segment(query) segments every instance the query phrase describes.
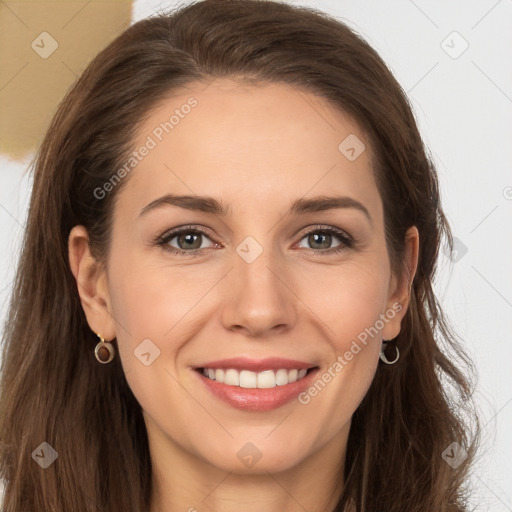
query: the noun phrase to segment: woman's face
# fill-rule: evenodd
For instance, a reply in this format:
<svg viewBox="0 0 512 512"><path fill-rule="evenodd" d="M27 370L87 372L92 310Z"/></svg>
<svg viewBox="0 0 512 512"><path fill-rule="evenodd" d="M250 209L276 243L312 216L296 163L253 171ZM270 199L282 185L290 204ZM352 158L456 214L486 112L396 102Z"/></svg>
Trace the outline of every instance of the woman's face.
<svg viewBox="0 0 512 512"><path fill-rule="evenodd" d="M248 86L225 79L206 84L195 84L166 100L143 122L134 145L137 162L122 179L127 180L117 197L107 272L98 283L96 300L104 300L109 314L99 308L85 311L92 328L106 339L117 337L120 357L129 385L143 409L152 451L163 457L185 456L233 472L285 471L320 453L339 461L345 448L352 415L367 392L377 368L382 340L397 336L406 306L408 287L392 275L385 241L383 207L371 167L369 141L351 119L314 96L280 84Z"/></svg>

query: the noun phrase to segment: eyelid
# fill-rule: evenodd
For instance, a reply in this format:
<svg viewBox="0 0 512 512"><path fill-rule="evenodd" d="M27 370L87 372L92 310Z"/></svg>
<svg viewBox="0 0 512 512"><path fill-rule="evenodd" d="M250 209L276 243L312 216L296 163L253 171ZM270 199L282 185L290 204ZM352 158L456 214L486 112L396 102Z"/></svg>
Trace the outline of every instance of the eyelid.
<svg viewBox="0 0 512 512"><path fill-rule="evenodd" d="M312 224L314 225L309 225L299 231L295 237L299 236L302 238L307 235L313 232L331 232L336 233L340 236L346 237L348 239L355 242L354 237L345 230L331 225L319 224Z"/></svg>
<svg viewBox="0 0 512 512"><path fill-rule="evenodd" d="M199 225L183 225L185 226L180 226L168 230L154 239L154 244L163 244L167 242L176 236L184 232L197 232L209 238L213 242L218 244L215 239L206 228ZM191 253L193 251L186 251Z"/></svg>
<svg viewBox="0 0 512 512"><path fill-rule="evenodd" d="M207 233L211 230L199 224L188 224L174 227L167 230L161 235L157 238L163 238L167 236L167 235L179 233L182 231L197 231Z"/></svg>

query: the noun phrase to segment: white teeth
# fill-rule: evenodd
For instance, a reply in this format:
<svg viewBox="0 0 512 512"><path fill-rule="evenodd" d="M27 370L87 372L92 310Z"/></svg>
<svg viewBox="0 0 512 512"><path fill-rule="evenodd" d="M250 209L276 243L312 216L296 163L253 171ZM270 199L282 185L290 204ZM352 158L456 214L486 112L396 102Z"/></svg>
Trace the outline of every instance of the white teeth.
<svg viewBox="0 0 512 512"><path fill-rule="evenodd" d="M288 370L284 369L278 369L276 373L276 381L277 385L284 385L288 384Z"/></svg>
<svg viewBox="0 0 512 512"><path fill-rule="evenodd" d="M273 388L277 386L281 386L295 382L305 377L307 373L307 369L293 369L289 370L285 369L271 370L266 370L259 373L246 370L239 371L235 369L215 369L205 368L201 371L205 377L227 385L238 386L244 388L253 389L257 388L261 389L268 388Z"/></svg>
<svg viewBox="0 0 512 512"><path fill-rule="evenodd" d="M276 378L274 373L271 369L266 371L260 372L257 376L257 387L260 388L272 388L276 386Z"/></svg>
<svg viewBox="0 0 512 512"><path fill-rule="evenodd" d="M256 373L251 371L244 370L240 372L240 387L247 388L256 388L257 386L257 375Z"/></svg>
<svg viewBox="0 0 512 512"><path fill-rule="evenodd" d="M224 380L224 384L236 386L240 386L240 376L238 372L236 370L232 369L228 369L225 373Z"/></svg>

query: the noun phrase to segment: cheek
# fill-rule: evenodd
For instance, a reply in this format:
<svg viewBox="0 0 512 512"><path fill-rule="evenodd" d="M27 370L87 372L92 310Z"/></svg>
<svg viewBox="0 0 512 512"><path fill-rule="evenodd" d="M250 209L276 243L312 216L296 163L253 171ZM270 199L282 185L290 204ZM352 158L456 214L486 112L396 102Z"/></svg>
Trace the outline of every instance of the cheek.
<svg viewBox="0 0 512 512"><path fill-rule="evenodd" d="M130 254L119 249L112 251L112 261L118 261L109 272L109 282L112 313L116 323L118 346L126 373L134 366L138 370L140 362L133 356L147 349L158 356L150 367L173 367L180 350L194 335L201 327L201 322L216 312L211 305L208 293L219 280L217 271L201 271L201 279L197 278L198 273L190 268L180 267L171 268L144 255L142 251Z"/></svg>
<svg viewBox="0 0 512 512"><path fill-rule="evenodd" d="M386 305L389 280L389 269L377 259L372 260L368 258L364 261L334 268L327 273L318 272L302 282L297 295L302 298L309 310L317 314L319 320L337 352L347 350L352 340L357 339L358 335L376 324Z"/></svg>
<svg viewBox="0 0 512 512"><path fill-rule="evenodd" d="M129 248L143 243L139 240L128 242L119 239L112 249L111 268L109 272L109 283L113 313L116 317L131 334L146 335L146 330L158 332L158 337L162 337L174 324L181 317L190 309L193 299L206 288L202 280L197 280L197 274L180 267L172 268L165 265L165 258L155 258L154 253L150 255L152 250L138 248L134 250Z"/></svg>
<svg viewBox="0 0 512 512"><path fill-rule="evenodd" d="M183 327L187 325L187 314L198 301L197 296L205 291L198 286L188 286L179 277L179 272L170 273L168 269L152 267L146 260L125 254L109 274L111 295L112 313L116 323L117 344L121 361L129 386L143 409L156 412L171 401L186 406L187 402L181 387L177 382L178 376L175 365L180 349L190 336L184 334Z"/></svg>
<svg viewBox="0 0 512 512"><path fill-rule="evenodd" d="M134 254L124 251L119 246L112 249L112 261L109 273L109 285L112 314L116 324L116 332L119 350L126 370L135 360L134 356L141 343L145 343L156 354L163 350L162 343L164 336L173 326L183 314L186 301L179 294L187 293L187 289L182 287L178 280L171 282L163 280L163 270L152 268L146 261Z"/></svg>

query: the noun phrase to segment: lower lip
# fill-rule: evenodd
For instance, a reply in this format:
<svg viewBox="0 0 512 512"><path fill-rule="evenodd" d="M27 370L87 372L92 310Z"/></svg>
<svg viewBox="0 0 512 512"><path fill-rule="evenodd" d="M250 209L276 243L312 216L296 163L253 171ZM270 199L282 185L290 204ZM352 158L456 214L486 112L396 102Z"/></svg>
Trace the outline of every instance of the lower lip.
<svg viewBox="0 0 512 512"><path fill-rule="evenodd" d="M200 371L194 370L205 386L218 398L236 408L248 411L264 412L278 408L289 402L310 386L313 379L319 369L315 368L307 373L305 377L298 381L281 386L276 386L273 388L254 388L250 389L237 386L223 384L204 376Z"/></svg>

